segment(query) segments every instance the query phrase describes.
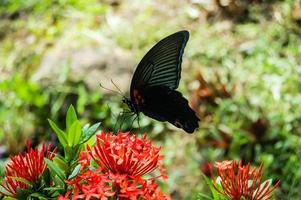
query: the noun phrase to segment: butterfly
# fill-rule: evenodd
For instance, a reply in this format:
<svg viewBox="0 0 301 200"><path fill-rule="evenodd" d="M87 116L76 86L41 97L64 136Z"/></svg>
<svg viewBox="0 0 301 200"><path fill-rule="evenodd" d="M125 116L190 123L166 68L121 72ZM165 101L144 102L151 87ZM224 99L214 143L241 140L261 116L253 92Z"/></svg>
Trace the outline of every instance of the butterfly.
<svg viewBox="0 0 301 200"><path fill-rule="evenodd" d="M177 127L182 129L188 133L193 133L198 126L199 119L194 111L189 107L187 99L184 98L180 92L176 90L178 87L181 76L181 66L184 49L189 38L189 31L183 30L170 35L160 41L147 52L138 65L133 75L130 88L130 98L124 96L122 100L129 108L133 112L139 116L140 112L151 118L161 121L167 121Z"/></svg>

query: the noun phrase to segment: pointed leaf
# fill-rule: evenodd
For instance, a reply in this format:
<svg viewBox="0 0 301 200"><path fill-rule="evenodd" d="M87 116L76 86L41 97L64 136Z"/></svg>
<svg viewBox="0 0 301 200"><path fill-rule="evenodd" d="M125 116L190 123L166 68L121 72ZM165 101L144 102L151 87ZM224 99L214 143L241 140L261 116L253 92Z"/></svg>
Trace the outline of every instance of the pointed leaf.
<svg viewBox="0 0 301 200"><path fill-rule="evenodd" d="M72 147L67 146L64 150L65 150L65 158L67 161L68 162L74 161L78 159L79 152L80 152L81 147L78 143L78 145L76 145Z"/></svg>
<svg viewBox="0 0 301 200"><path fill-rule="evenodd" d="M28 197L34 197L41 200L47 200L48 198L44 195L40 193L33 193Z"/></svg>
<svg viewBox="0 0 301 200"><path fill-rule="evenodd" d="M48 188L43 188L43 190L55 192L56 191L62 191L66 190L62 187L46 187Z"/></svg>
<svg viewBox="0 0 301 200"><path fill-rule="evenodd" d="M90 126L89 124L85 124L82 129L82 131L83 133L87 131Z"/></svg>
<svg viewBox="0 0 301 200"><path fill-rule="evenodd" d="M197 197L197 200L213 200L213 198L202 193L199 193Z"/></svg>
<svg viewBox="0 0 301 200"><path fill-rule="evenodd" d="M74 169L73 171L68 178L68 180L70 180L76 177L80 171L81 166L79 163Z"/></svg>
<svg viewBox="0 0 301 200"><path fill-rule="evenodd" d="M78 144L79 143L82 132L80 123L77 119L76 122L75 120L68 131L68 144L71 148L72 147Z"/></svg>
<svg viewBox="0 0 301 200"><path fill-rule="evenodd" d="M49 169L54 173L63 181L66 179L66 176L63 170L61 169L50 160L46 158L44 158L44 159L47 164Z"/></svg>
<svg viewBox="0 0 301 200"><path fill-rule="evenodd" d="M62 157L58 155L55 157L54 156L53 162L61 169L65 171L67 171L68 166L66 162L63 157Z"/></svg>
<svg viewBox="0 0 301 200"><path fill-rule="evenodd" d="M77 119L76 111L75 110L72 104L71 104L68 109L66 119L66 125L67 133L68 131L71 126Z"/></svg>
<svg viewBox="0 0 301 200"><path fill-rule="evenodd" d="M41 179L42 180L44 184L42 185L49 186L50 186L52 181L51 178L51 176L49 168L45 168L47 169L43 172Z"/></svg>
<svg viewBox="0 0 301 200"><path fill-rule="evenodd" d="M64 180L61 179L57 176L56 175L53 179L54 185L58 186L65 187L65 183Z"/></svg>
<svg viewBox="0 0 301 200"><path fill-rule="evenodd" d="M16 200L16 198L11 197L7 196L2 199L4 200Z"/></svg>
<svg viewBox="0 0 301 200"><path fill-rule="evenodd" d="M67 145L67 140L65 132L60 129L52 120L48 119L48 121L50 125L56 134L59 140L59 141L63 147L66 147Z"/></svg>
<svg viewBox="0 0 301 200"><path fill-rule="evenodd" d="M95 134L101 123L100 121L99 123L97 123L93 125L86 130L84 131L83 129L83 132L80 144L84 144L86 142L94 135L95 135Z"/></svg>
<svg viewBox="0 0 301 200"><path fill-rule="evenodd" d="M215 184L216 188L217 186L222 192L223 190L221 186L217 184L212 182L212 180L204 175L202 176L205 180L205 181L209 187L212 194L214 200L222 200L224 199L220 193L214 188L213 184Z"/></svg>

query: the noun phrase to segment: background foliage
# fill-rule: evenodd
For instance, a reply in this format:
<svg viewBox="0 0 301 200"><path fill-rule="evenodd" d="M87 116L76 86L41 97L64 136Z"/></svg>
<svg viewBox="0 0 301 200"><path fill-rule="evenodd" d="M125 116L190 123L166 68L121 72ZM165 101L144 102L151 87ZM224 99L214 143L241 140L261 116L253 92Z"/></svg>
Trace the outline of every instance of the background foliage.
<svg viewBox="0 0 301 200"><path fill-rule="evenodd" d="M0 152L3 159L22 150L25 138L29 138L37 144L45 140L55 143L56 139L46 119L51 118L63 127L67 107L72 103L84 121L92 123L101 121L103 130L117 130L117 114L126 107L122 105L120 96L108 93L98 87L99 82L111 88L110 78L126 92L135 66L150 47L165 36L182 29L188 29L191 34L184 56L182 78L179 90L187 97L201 118L200 129L192 135L185 134L167 124L158 123L145 117L141 117L140 128L134 123L132 131L142 133L146 131L163 148L169 179L163 186L176 199L193 199L201 192L209 194L209 189L201 175L206 163L227 159L242 159L255 165L264 162L266 176L276 179L281 179L281 188L277 190L276 199L295 199L300 196L301 178L301 119L300 115L301 111L301 2L297 0L209 1L151 1L85 0L42 0L13 1L5 0L0 2L0 134L1 145ZM131 120L127 119L121 129L128 130L131 125Z"/></svg>

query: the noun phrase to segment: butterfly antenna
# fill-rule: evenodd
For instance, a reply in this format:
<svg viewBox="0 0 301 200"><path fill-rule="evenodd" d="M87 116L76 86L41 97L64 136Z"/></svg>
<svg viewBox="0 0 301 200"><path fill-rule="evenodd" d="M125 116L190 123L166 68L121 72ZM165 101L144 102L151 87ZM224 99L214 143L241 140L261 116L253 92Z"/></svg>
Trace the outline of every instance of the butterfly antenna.
<svg viewBox="0 0 301 200"><path fill-rule="evenodd" d="M137 118L137 119L139 130L140 128L140 118L138 113Z"/></svg>
<svg viewBox="0 0 301 200"><path fill-rule="evenodd" d="M99 86L104 89L110 91L123 97L124 96L119 89L119 91L117 91L113 90L105 87L100 83L99 82Z"/></svg>
<svg viewBox="0 0 301 200"><path fill-rule="evenodd" d="M122 120L120 124L120 130L122 130L122 127L127 118L127 114L130 114L126 112L123 112L122 115Z"/></svg>
<svg viewBox="0 0 301 200"><path fill-rule="evenodd" d="M122 93L123 95L123 93L119 87L118 88L117 83L116 85L112 79L111 78L111 82L119 92L123 97Z"/></svg>

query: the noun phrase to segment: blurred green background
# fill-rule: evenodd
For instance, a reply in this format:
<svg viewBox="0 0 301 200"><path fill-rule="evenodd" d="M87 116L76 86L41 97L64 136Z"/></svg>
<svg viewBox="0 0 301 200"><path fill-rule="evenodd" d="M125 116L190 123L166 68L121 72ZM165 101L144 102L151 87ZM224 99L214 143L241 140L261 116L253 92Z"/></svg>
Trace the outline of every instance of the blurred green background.
<svg viewBox="0 0 301 200"><path fill-rule="evenodd" d="M135 122L131 132L141 134L145 132L158 145L162 146L168 177L167 183L162 183L163 188L175 199L195 199L200 192L209 195L209 189L202 176L206 169L206 163L228 159L242 160L257 166L264 161L265 178L281 179L281 186L275 194L275 199L300 199L301 193L301 10L301 0L200 0L180 1L168 0L145 1L131 0L127 1L111 0L0 0L0 155L4 163L9 155L15 154L24 149L25 139L30 138L35 145L47 140L55 143L56 139L46 119L51 118L63 127L67 107L72 103L83 120L90 123L101 121L103 130L112 131L116 129L117 114L127 107L121 103L121 97L100 88L99 83L114 90L111 79L127 94L131 77L137 64L146 52L157 42L164 37L179 30L186 29L190 31L190 39L185 50L181 83L179 89L189 100L191 105L201 118L200 129L191 136L165 123L159 123L146 117L141 117L140 128ZM130 126L130 120L126 120L122 128L127 131Z"/></svg>

